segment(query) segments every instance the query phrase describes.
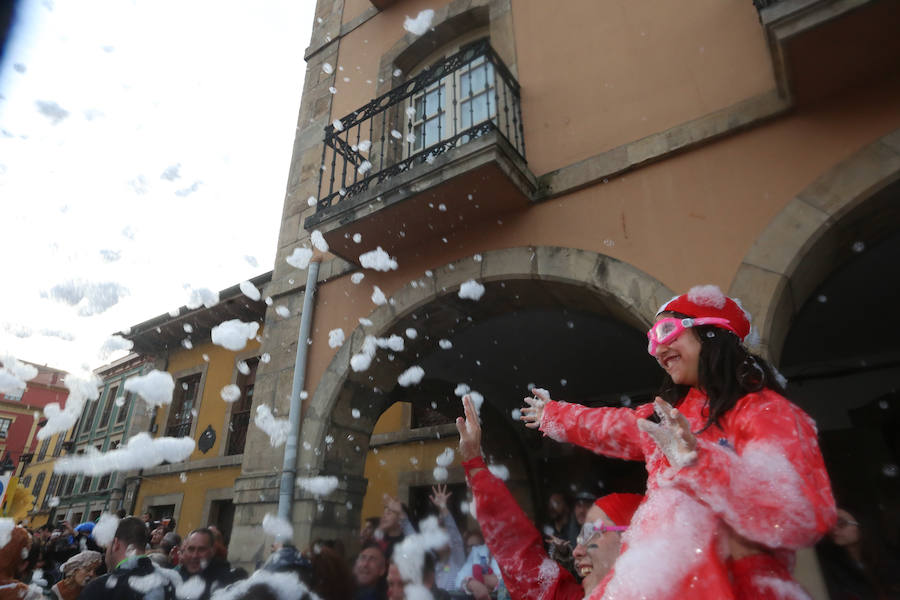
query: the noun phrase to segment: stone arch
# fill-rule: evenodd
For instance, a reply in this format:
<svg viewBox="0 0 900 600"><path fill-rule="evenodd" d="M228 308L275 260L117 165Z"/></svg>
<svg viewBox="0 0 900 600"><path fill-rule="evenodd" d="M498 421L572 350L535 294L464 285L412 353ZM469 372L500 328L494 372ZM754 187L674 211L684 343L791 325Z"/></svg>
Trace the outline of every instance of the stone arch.
<svg viewBox="0 0 900 600"><path fill-rule="evenodd" d="M564 284L595 300L610 316L642 330L652 323L659 306L674 295L671 290L653 277L626 263L592 251L557 247L518 247L485 252L479 261L468 257L435 269L432 277L422 277L405 285L392 296L391 302L376 309L370 316L371 326L357 328L334 356L307 405L302 424L300 439L305 441L300 450L298 464L300 476L335 475L339 477L339 488L325 499L317 501L304 492L297 496L294 521L298 539L340 538L358 522L366 484L363 474L369 437L379 416L389 404L387 394L376 395L373 405L371 387L361 383L362 375L354 373L350 366L350 357L359 351L366 335L384 335L414 311L443 302L459 302L455 295L462 283L473 278L487 285L511 282ZM379 378L391 381L408 366L400 361L381 361ZM354 408L364 408L356 417L352 416ZM369 403L356 407L362 397ZM555 285L546 285L551 294Z"/></svg>
<svg viewBox="0 0 900 600"><path fill-rule="evenodd" d="M756 349L777 364L780 360L784 343L794 317L817 286L834 268L836 262L846 250L839 234L841 222L857 218L860 212L871 212L875 207L865 205L877 193L900 179L900 128L863 148L822 175L792 199L759 236L742 262L730 286L729 294L740 299L754 317L754 325L761 336Z"/></svg>

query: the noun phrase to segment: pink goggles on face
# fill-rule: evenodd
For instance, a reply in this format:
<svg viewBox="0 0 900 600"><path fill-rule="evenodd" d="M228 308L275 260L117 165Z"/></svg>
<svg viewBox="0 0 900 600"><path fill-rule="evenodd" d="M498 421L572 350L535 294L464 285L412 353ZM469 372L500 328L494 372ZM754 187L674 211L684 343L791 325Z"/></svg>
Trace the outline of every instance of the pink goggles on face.
<svg viewBox="0 0 900 600"><path fill-rule="evenodd" d="M603 534L610 531L615 532L622 532L627 530L628 526L610 526L603 523L602 520L598 520L593 523L585 523L576 539L576 544L584 546L596 534Z"/></svg>
<svg viewBox="0 0 900 600"><path fill-rule="evenodd" d="M732 331L731 323L726 319L715 317L685 318L677 318L671 317L658 320L650 329L647 334L649 340L648 347L648 352L654 356L657 348L661 344L668 344L676 339L688 328L700 325L716 325Z"/></svg>

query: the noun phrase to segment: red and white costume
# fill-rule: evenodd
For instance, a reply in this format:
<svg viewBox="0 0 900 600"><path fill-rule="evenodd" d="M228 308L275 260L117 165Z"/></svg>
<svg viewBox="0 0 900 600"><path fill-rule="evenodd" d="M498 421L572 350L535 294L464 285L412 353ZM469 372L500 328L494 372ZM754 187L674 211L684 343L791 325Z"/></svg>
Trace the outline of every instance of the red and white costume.
<svg viewBox="0 0 900 600"><path fill-rule="evenodd" d="M802 588L787 577L787 568L778 573L776 566L791 564L795 549L813 545L836 521L836 510L827 473L818 447L815 424L803 411L770 389L744 396L714 425L697 434L697 460L688 467L673 468L652 438L637 427L638 420L652 415L652 403L636 408L592 408L561 402L548 402L543 411L540 430L557 441L573 443L609 457L645 461L648 473L647 495L623 538L623 551L606 586L600 585L589 598L658 600L692 598L723 600L747 598L804 598ZM753 569L754 560L738 561L748 568L728 573L728 529L771 550L779 560L759 558L761 569ZM707 422L706 395L693 388L677 408L687 418L693 431L700 431Z"/></svg>
<svg viewBox="0 0 900 600"><path fill-rule="evenodd" d="M500 567L503 579L511 598L515 600L581 600L585 594L583 588L566 569L562 568L548 556L544 548L542 537L531 521L518 505L504 483L487 469L482 457L463 462L469 485L472 491L479 523L488 548ZM473 475L471 471L481 468Z"/></svg>

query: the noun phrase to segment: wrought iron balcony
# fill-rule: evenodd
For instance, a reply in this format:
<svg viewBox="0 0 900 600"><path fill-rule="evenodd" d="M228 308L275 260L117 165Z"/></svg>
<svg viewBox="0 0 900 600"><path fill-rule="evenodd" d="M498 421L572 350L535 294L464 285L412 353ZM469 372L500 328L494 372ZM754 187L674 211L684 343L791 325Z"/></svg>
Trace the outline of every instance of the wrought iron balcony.
<svg viewBox="0 0 900 600"><path fill-rule="evenodd" d="M192 421L186 421L188 422L173 423L166 428L165 437L174 437L178 438L187 437L190 433Z"/></svg>
<svg viewBox="0 0 900 600"><path fill-rule="evenodd" d="M403 240L378 238L387 223L428 221L426 229L434 233L454 225L438 223L436 217L422 217L421 205L403 202L427 191L434 207L441 203L449 210L460 189L450 190L452 178L456 187L467 185L471 190L479 181L485 194L492 193L495 200L481 201L481 217L527 205L534 186L534 177L527 171L519 84L486 39L468 45L459 52L437 62L414 77L325 128L316 213L305 221L305 227L320 229L335 253L353 259L356 248L346 243L347 226L384 246L416 242L414 234Z"/></svg>
<svg viewBox="0 0 900 600"><path fill-rule="evenodd" d="M524 160L525 152L518 84L486 39L481 40L442 60L400 86L373 100L361 108L326 127L318 195L318 211L365 191L371 186L419 165L432 162L439 155L478 138L491 131L498 131Z"/></svg>

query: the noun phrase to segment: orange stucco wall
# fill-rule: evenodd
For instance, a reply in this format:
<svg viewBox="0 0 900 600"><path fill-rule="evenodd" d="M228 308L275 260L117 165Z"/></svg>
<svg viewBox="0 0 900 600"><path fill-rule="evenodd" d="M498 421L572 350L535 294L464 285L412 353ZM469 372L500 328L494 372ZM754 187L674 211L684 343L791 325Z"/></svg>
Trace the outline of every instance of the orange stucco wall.
<svg viewBox="0 0 900 600"><path fill-rule="evenodd" d="M696 0L688 9L680 3L661 1L650 2L579 0L560 2L536 2L532 0L512 1L519 83L522 87L523 120L530 168L538 175L707 114L774 88L774 78L758 15L752 3L724 3L717 0Z"/></svg>
<svg viewBox="0 0 900 600"><path fill-rule="evenodd" d="M753 3L733 5L715 0L699 0L688 10L678 3L581 0L551 3L528 0L512 1L517 71L522 90L523 123L530 167L537 176L634 140L711 113L775 88L770 58ZM387 88L377 82L381 57L406 34L402 21L426 8L439 8L448 2L418 0L402 3L381 12L344 37L340 43L331 116L338 119L360 107ZM361 14L370 4L361 0L345 2L344 23Z"/></svg>
<svg viewBox="0 0 900 600"><path fill-rule="evenodd" d="M364 282L354 286L346 276L320 286L314 322L314 340L339 326L348 334L358 325L358 318L367 316L376 308L369 299L374 284L389 295L427 270L485 250L534 245L561 246L591 250L620 259L650 274L675 291L702 282L714 283L727 290L747 251L772 219L799 192L825 172L886 132L900 127L900 83L873 89L860 88L804 111L647 166L607 182L502 217L502 226L493 221L449 236L447 245L436 240L398 258L400 269L387 274L366 270ZM323 343L311 346L307 389L313 390L336 352ZM849 104L860 107L851 115L844 108Z"/></svg>

